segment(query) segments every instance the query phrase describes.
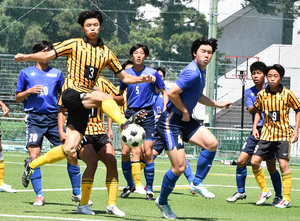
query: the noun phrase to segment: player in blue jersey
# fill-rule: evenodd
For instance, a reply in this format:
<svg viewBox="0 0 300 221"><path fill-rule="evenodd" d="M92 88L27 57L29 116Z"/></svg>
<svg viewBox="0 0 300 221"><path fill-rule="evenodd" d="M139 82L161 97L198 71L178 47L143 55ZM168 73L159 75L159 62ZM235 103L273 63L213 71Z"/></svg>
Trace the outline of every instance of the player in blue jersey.
<svg viewBox="0 0 300 221"><path fill-rule="evenodd" d="M168 197L173 190L177 181L180 176L186 169L186 160L184 146L184 141L194 145L201 146L202 150L198 159L196 173L193 181L190 185L190 190L207 198L214 198L215 196L205 188L202 182L205 178L209 171L216 153L218 142L214 135L204 126L191 117L194 109L197 103L220 108L227 108L231 107L232 103L228 101L220 103L209 98L202 94L205 86L206 72L206 67L210 61L217 47L217 40L213 38L209 39L202 37L197 39L192 43L191 50L193 61L184 68L176 81L169 90L168 94L170 101L167 106L167 110L162 113L157 123L157 129L166 147L167 153L171 162L171 169L168 170L163 178L160 195L155 202L164 217L170 219L178 218L168 205Z"/></svg>
<svg viewBox="0 0 300 221"><path fill-rule="evenodd" d="M120 94L122 94L127 87L127 108L125 114L127 119L141 109L145 109L147 112L147 118L140 124L145 130L146 134L146 138L143 144L143 152L140 146L133 151L140 151L144 156L145 164L144 172L147 186L146 195L147 200L155 200L152 187L154 178L154 166L152 148L153 150L154 137L155 119L153 109L153 98L154 94L160 92L163 94L165 105L167 104L168 98L164 82L157 71L144 65L144 61L149 54L149 50L146 45L138 43L131 47L130 52L131 57L133 60L134 66L125 70L129 75L136 76L142 76L150 74L156 77L156 81L153 83L125 84L121 81L120 88ZM123 198L127 198L130 193L134 191L134 183L132 177L130 155L130 149L123 144L122 151L122 168L124 176L127 181L127 187L125 187L121 196ZM132 161L140 161L139 154L136 154L137 159L132 159Z"/></svg>
<svg viewBox="0 0 300 221"><path fill-rule="evenodd" d="M155 115L156 120L158 120L161 115L162 112L164 107L163 97L161 93L157 93L159 94L155 94L154 99L154 104L153 108ZM156 157L162 153L162 152L165 148L164 144L159 134L158 133L156 129L155 132L155 139L153 147L153 159L155 160ZM190 163L186 159L186 165L187 163L186 169L184 172L184 174L190 184L193 180L193 175ZM163 80L165 79L166 70L162 67L158 67L156 68L155 68L158 72ZM166 87L166 91L168 91L170 89ZM193 194L194 196L194 192L190 192Z"/></svg>
<svg viewBox="0 0 300 221"><path fill-rule="evenodd" d="M247 174L247 169L246 167L247 163L253 154L253 152L258 142L258 140L254 138L251 131L250 135L247 139L243 146L239 157L237 161L236 174L237 192L231 197L226 200L229 202L235 202L241 199L246 199L245 185ZM266 87L265 80L264 70L266 66L263 62L257 61L250 66L251 76L255 85L245 91L245 97L247 108L252 117L253 121L256 111L254 104L258 92ZM282 191L281 178L279 173L276 167L276 159L274 158L272 159L266 159L266 163L273 185L276 195L272 204L270 205L274 206L282 201ZM260 205L264 204L266 200L273 194L269 191L265 194L261 194L259 201L255 204ZM264 121L264 115L262 112L261 118L258 124L257 128L260 134Z"/></svg>
<svg viewBox="0 0 300 221"><path fill-rule="evenodd" d="M50 67L47 62L37 62L36 65L21 70L18 79L15 98L16 102L23 102L24 106L24 110L27 114L26 119L27 128L26 133L26 147L28 150L30 158L35 159L40 156L43 139L45 137L55 146L62 144L58 131L58 107L57 105L58 97L64 82L63 75L60 70ZM73 190L72 196L71 200L79 202L81 197L81 193L80 188L81 180L80 168L77 159L76 153L68 158L68 163L67 167ZM42 191L41 178L41 171L39 166L34 172L31 177L32 186L36 194L36 199L33 205L36 206L43 206L45 202L44 195ZM33 54L42 51L49 51L53 49L53 45L46 41L38 41L33 47Z"/></svg>

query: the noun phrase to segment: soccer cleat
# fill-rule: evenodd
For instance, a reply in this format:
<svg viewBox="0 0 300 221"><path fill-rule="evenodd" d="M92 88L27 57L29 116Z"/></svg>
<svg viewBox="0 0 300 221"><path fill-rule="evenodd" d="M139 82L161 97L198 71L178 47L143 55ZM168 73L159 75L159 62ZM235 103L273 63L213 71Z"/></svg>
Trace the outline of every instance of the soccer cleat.
<svg viewBox="0 0 300 221"><path fill-rule="evenodd" d="M246 199L247 197L246 193L245 192L243 193L235 192L237 193L233 194L233 196L225 200L228 202L236 202L238 200Z"/></svg>
<svg viewBox="0 0 300 221"><path fill-rule="evenodd" d="M197 186L195 186L193 182L191 182L190 187L190 191L196 193L197 193L201 195L205 198L211 199L215 198L215 195L207 190L203 184L204 183L201 183Z"/></svg>
<svg viewBox="0 0 300 221"><path fill-rule="evenodd" d="M128 119L120 126L121 130L123 130L127 127L128 127L129 124L135 123L139 123L143 121L146 117L147 114L145 109L142 109L138 111L134 114Z"/></svg>
<svg viewBox="0 0 300 221"><path fill-rule="evenodd" d="M276 204L275 207L280 208L286 208L291 206L291 201L289 201L291 200L287 201L284 199L282 199L280 203Z"/></svg>
<svg viewBox="0 0 300 221"><path fill-rule="evenodd" d="M72 201L79 202L81 201L81 195L76 195L72 194L71 199ZM90 206L94 205L93 204L93 203L90 199L88 202L89 207Z"/></svg>
<svg viewBox="0 0 300 221"><path fill-rule="evenodd" d="M154 193L150 191L147 191L146 194L146 199L150 201L153 200L155 200L154 195Z"/></svg>
<svg viewBox="0 0 300 221"><path fill-rule="evenodd" d="M4 183L0 186L0 192L1 192L16 193L17 191L16 190L11 188L11 186Z"/></svg>
<svg viewBox="0 0 300 221"><path fill-rule="evenodd" d="M176 219L177 217L175 213L171 210L170 205L166 204L168 205L160 205L159 202L159 196L155 201L156 206L159 208L163 216L168 219Z"/></svg>
<svg viewBox="0 0 300 221"><path fill-rule="evenodd" d="M33 202L33 206L43 206L45 204L45 200L44 197L40 196L37 196L34 203Z"/></svg>
<svg viewBox="0 0 300 221"><path fill-rule="evenodd" d="M80 205L79 203L76 209L76 213L81 214L91 215L95 215L95 213L91 210L89 205L88 204L80 206Z"/></svg>
<svg viewBox="0 0 300 221"><path fill-rule="evenodd" d="M139 186L135 188L134 193L141 194L145 195L146 193L145 188L144 190L143 186Z"/></svg>
<svg viewBox="0 0 300 221"><path fill-rule="evenodd" d="M135 184L131 185L133 186L127 186L123 189L123 193L121 194L121 198L127 198L128 197L130 193L135 191Z"/></svg>
<svg viewBox="0 0 300 221"><path fill-rule="evenodd" d="M106 214L110 214L120 216L125 216L125 213L119 209L118 209L116 205L109 205L111 206L107 206L106 209Z"/></svg>
<svg viewBox="0 0 300 221"><path fill-rule="evenodd" d="M29 183L31 175L32 175L34 171L30 166L30 162L31 164L32 160L31 158L27 158L23 161L25 161L24 167L25 166L24 172L22 176L22 183L24 187L27 187Z"/></svg>
<svg viewBox="0 0 300 221"><path fill-rule="evenodd" d="M275 197L273 201L273 202L269 205L274 206L280 203L282 200L280 197L276 196Z"/></svg>
<svg viewBox="0 0 300 221"><path fill-rule="evenodd" d="M267 192L262 192L259 199L256 204L257 205L263 205L267 199L269 199L272 195L272 194L268 189Z"/></svg>

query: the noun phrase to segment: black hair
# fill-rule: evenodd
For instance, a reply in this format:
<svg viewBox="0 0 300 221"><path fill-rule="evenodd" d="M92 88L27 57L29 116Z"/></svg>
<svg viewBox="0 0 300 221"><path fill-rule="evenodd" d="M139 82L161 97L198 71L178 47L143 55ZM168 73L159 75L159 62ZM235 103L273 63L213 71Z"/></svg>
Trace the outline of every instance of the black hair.
<svg viewBox="0 0 300 221"><path fill-rule="evenodd" d="M252 73L254 71L259 70L263 72L264 72L265 68L266 68L266 64L260 61L257 61L253 63L250 65L250 72Z"/></svg>
<svg viewBox="0 0 300 221"><path fill-rule="evenodd" d="M132 64L134 64L132 60L130 59L126 60L122 65L122 67L125 71L125 67L130 64L134 65Z"/></svg>
<svg viewBox="0 0 300 221"><path fill-rule="evenodd" d="M158 71L161 71L163 73L163 77L165 77L166 73L166 69L163 67L155 67L154 69Z"/></svg>
<svg viewBox="0 0 300 221"><path fill-rule="evenodd" d="M49 50L53 50L54 48L52 44L53 43L51 43L47 41L39 41L35 44L34 45L32 49L32 52L35 53L39 52L43 50L48 47Z"/></svg>
<svg viewBox="0 0 300 221"><path fill-rule="evenodd" d="M211 38L209 39L205 37L203 37L196 39L192 44L191 49L191 53L193 60L195 56L194 56L201 45L210 45L212 47L213 53L216 51L217 47L217 39Z"/></svg>
<svg viewBox="0 0 300 221"><path fill-rule="evenodd" d="M91 9L91 10L82 11L79 16L77 20L77 21L83 28L84 24L84 23L87 19L94 18L98 19L98 20L101 26L103 22L103 17L100 11L95 9Z"/></svg>
<svg viewBox="0 0 300 221"><path fill-rule="evenodd" d="M276 70L279 74L282 78L283 77L285 73L285 69L279 64L275 64L272 66L267 66L264 71L264 73L267 77L268 72L272 69Z"/></svg>
<svg viewBox="0 0 300 221"><path fill-rule="evenodd" d="M133 45L130 50L130 55L133 55L134 51L140 48L141 48L143 49L146 56L150 55L149 54L149 50L147 46L144 44L138 43L134 45Z"/></svg>

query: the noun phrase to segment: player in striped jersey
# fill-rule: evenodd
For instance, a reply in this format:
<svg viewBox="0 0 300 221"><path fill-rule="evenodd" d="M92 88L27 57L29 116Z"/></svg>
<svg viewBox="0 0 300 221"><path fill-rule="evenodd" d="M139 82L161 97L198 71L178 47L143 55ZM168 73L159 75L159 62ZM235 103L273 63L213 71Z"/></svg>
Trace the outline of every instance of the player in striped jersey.
<svg viewBox="0 0 300 221"><path fill-rule="evenodd" d="M68 114L66 138L65 144L55 147L42 156L32 161L29 159L22 177L22 182L25 187L28 185L30 177L36 167L57 162L76 152L76 149L83 137L86 127L88 119L89 109L101 107L105 114L119 124L122 130L131 123L142 121L146 117L145 109L139 112L130 119L126 119L113 99L111 95L102 92L94 89L95 84L102 70L107 67L122 81L127 84L132 84L146 82L155 82L156 78L152 75L146 75L141 77L128 75L123 69L115 55L105 46L103 42L98 36L102 26L103 18L101 12L97 10L88 10L80 13L77 21L81 26L81 28L85 35L83 38L70 39L54 44L54 49L48 52L41 52L33 54L17 54L15 57L15 62L31 61L42 62L49 61L59 56L67 56L68 75L63 87L61 96L58 102L59 106L68 109Z"/></svg>
<svg viewBox="0 0 300 221"><path fill-rule="evenodd" d="M264 71L268 81L268 86L259 92L254 106L258 111L256 112L253 127L253 136L259 140L254 151L251 162L254 175L262 191L260 198L264 197L268 199L268 189L264 177L264 173L260 165L262 161L262 159L274 156L275 153L279 163L282 176L283 198L279 204L274 206L280 208L285 208L291 205L290 197L291 181L291 174L289 168L290 148L291 144L297 141L298 137L300 118L300 103L292 91L284 87L281 83L281 81L285 73L284 69L280 64L275 64L272 66L268 66ZM296 113L295 127L293 131L290 125L289 116L290 108L292 108ZM258 123L260 120L262 111L264 114L264 123L260 136L257 128Z"/></svg>

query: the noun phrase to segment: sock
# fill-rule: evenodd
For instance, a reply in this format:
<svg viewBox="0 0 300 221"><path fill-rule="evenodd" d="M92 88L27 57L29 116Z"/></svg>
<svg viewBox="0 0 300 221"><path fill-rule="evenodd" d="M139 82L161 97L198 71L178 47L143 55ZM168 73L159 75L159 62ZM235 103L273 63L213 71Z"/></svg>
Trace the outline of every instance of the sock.
<svg viewBox="0 0 300 221"><path fill-rule="evenodd" d="M128 187L129 186L132 186L134 184L132 176L131 162L130 160L127 162L123 162L122 160L122 168L123 174L127 182Z"/></svg>
<svg viewBox="0 0 300 221"><path fill-rule="evenodd" d="M272 182L275 192L275 195L280 198L282 198L282 187L281 178L279 173L277 169L276 172L274 174L270 174L270 175Z"/></svg>
<svg viewBox="0 0 300 221"><path fill-rule="evenodd" d="M30 163L30 167L34 169L35 169L39 166L41 166L45 164L51 164L60 161L68 156L65 152L63 148L63 145L59 145L61 146L57 146L51 149L45 154L37 158Z"/></svg>
<svg viewBox="0 0 300 221"><path fill-rule="evenodd" d="M85 205L87 205L90 198L91 190L92 190L93 182L94 179L88 178L83 178L81 184L81 192L82 190L81 199L80 206Z"/></svg>
<svg viewBox="0 0 300 221"><path fill-rule="evenodd" d="M146 164L145 162L141 161L140 162L141 166L141 170L143 170L145 168Z"/></svg>
<svg viewBox="0 0 300 221"><path fill-rule="evenodd" d="M75 166L71 164L67 163L67 167L68 173L71 183L73 191L74 196L81 195L80 184L81 186L81 179L80 166Z"/></svg>
<svg viewBox="0 0 300 221"><path fill-rule="evenodd" d="M172 192L179 177L175 174L173 173L171 169L169 169L164 176L162 183L162 185L160 194L159 199L159 204L162 205L167 205L168 203L168 197L171 193Z"/></svg>
<svg viewBox="0 0 300 221"><path fill-rule="evenodd" d="M36 194L36 196L40 196L44 197L42 190L41 177L42 177L40 167L38 167L33 171L35 172L31 175L30 179L34 190Z"/></svg>
<svg viewBox="0 0 300 221"><path fill-rule="evenodd" d="M253 174L255 175L255 178L258 184L262 191L263 192L267 192L268 188L267 190L267 187L265 179L264 172L261 166L258 170L253 170Z"/></svg>
<svg viewBox="0 0 300 221"><path fill-rule="evenodd" d="M245 165L244 167L238 168L240 167L236 167L236 181L239 194L240 193L244 193L245 191L245 186L247 174L247 169Z"/></svg>
<svg viewBox="0 0 300 221"><path fill-rule="evenodd" d="M282 174L282 178L283 194L283 199L285 199L287 201L291 200L290 199L291 182L292 180L291 173L285 173L287 174Z"/></svg>
<svg viewBox="0 0 300 221"><path fill-rule="evenodd" d="M112 119L120 125L126 121L128 121L127 120L123 114L121 113L120 108L112 98L107 98L102 101L102 109L103 111L107 116L108 117Z"/></svg>
<svg viewBox="0 0 300 221"><path fill-rule="evenodd" d="M152 187L153 188L154 175L155 165L154 167L154 162L150 163L146 163L146 165L144 169L144 174L146 179L147 191L149 191L153 192L153 191Z"/></svg>
<svg viewBox="0 0 300 221"><path fill-rule="evenodd" d="M141 164L138 160L138 162L132 162L132 176L136 187L141 186L142 186L141 179Z"/></svg>
<svg viewBox="0 0 300 221"><path fill-rule="evenodd" d="M215 156L216 152L209 151L204 149L203 148L199 156L197 164L197 167L194 179L194 185L197 186L204 180L210 169L212 165L213 160Z"/></svg>
<svg viewBox="0 0 300 221"><path fill-rule="evenodd" d="M157 159L156 158L156 157L153 153L153 160Z"/></svg>
<svg viewBox="0 0 300 221"><path fill-rule="evenodd" d="M4 164L4 160L2 157L2 161L0 158L0 187L4 182L4 171L5 165Z"/></svg>
<svg viewBox="0 0 300 221"><path fill-rule="evenodd" d="M190 163L189 164L188 160L186 160L186 164L187 164L186 168L184 172L184 174L187 179L189 183L190 184L193 180L193 178L194 180L193 175Z"/></svg>
<svg viewBox="0 0 300 221"><path fill-rule="evenodd" d="M116 205L117 194L118 190L118 180L116 179L112 179L114 180L106 180L106 185L108 192L108 206L112 205Z"/></svg>

